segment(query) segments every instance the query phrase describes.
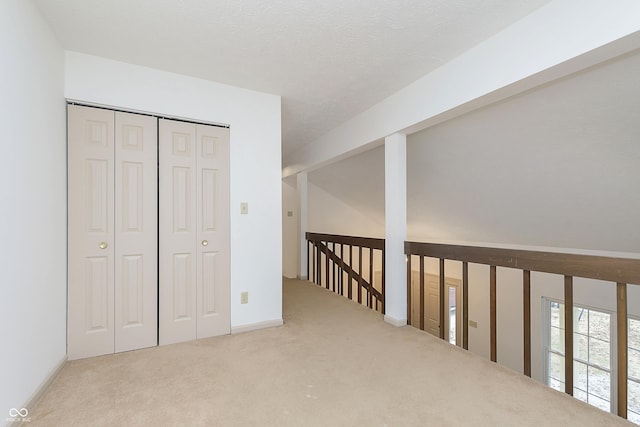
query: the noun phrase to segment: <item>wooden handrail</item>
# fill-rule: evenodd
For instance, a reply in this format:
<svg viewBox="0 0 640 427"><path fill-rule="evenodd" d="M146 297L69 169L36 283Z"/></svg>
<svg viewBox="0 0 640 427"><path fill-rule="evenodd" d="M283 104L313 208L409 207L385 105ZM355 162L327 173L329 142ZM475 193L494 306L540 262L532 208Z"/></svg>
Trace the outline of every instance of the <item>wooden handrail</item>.
<svg viewBox="0 0 640 427"><path fill-rule="evenodd" d="M427 243L406 241L404 246L407 257L408 318L410 323L411 301L410 293L411 255L419 256L421 283L424 275L424 258L428 257L440 259L440 310L441 338L447 339L443 331L444 279L444 260L462 261L463 265L463 347L468 350L468 263L482 264L490 267L490 337L491 361L497 361L496 307L497 303L496 286L496 267L504 267L523 270L523 300L524 374L531 377L531 271L564 275L565 359L565 393L573 395L573 289L574 277L596 279L616 283L617 317L617 391L618 397L617 414L623 418L627 418L627 389L628 371L627 348L627 284L640 285L640 259L522 250ZM421 316L423 316L424 297L421 296ZM424 329L422 318L420 328Z"/></svg>
<svg viewBox="0 0 640 427"><path fill-rule="evenodd" d="M461 261L503 267L595 279L619 283L640 284L640 259L619 258L588 255L506 249L414 242L406 241L405 246L405 254L422 255L430 257Z"/></svg>
<svg viewBox="0 0 640 427"><path fill-rule="evenodd" d="M326 234L307 232L305 235L307 240L312 242L317 241L333 242L347 245L365 247L373 249L385 250L385 239L342 235Z"/></svg>

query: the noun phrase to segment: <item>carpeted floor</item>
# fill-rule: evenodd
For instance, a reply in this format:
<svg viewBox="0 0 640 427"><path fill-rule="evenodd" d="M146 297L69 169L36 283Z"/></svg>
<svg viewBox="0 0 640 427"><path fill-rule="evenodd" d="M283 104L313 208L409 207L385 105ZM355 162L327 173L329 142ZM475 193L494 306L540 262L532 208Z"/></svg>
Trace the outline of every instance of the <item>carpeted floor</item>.
<svg viewBox="0 0 640 427"><path fill-rule="evenodd" d="M284 326L264 330L69 362L30 413L31 426L379 426L596 426L629 425L624 420L596 409L437 339L412 327L396 328L384 323L380 315L307 282L284 280Z"/></svg>

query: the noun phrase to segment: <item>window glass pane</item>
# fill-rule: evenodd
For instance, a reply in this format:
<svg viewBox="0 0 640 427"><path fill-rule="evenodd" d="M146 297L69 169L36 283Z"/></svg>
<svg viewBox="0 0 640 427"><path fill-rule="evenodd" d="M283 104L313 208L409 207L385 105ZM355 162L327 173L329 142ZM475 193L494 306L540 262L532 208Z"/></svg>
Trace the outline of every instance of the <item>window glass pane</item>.
<svg viewBox="0 0 640 427"><path fill-rule="evenodd" d="M557 380L552 378L550 378L549 381L549 386L554 389L558 391L563 392L565 391L565 383L562 381Z"/></svg>
<svg viewBox="0 0 640 427"><path fill-rule="evenodd" d="M549 377L557 380L564 381L564 356L561 356L554 353L549 353Z"/></svg>
<svg viewBox="0 0 640 427"><path fill-rule="evenodd" d="M551 350L564 354L564 330L555 327L551 327L550 332Z"/></svg>
<svg viewBox="0 0 640 427"><path fill-rule="evenodd" d="M628 351L628 376L632 378L639 379L640 381L640 350L630 349Z"/></svg>
<svg viewBox="0 0 640 427"><path fill-rule="evenodd" d="M590 366L588 368L588 392L601 398L606 400L610 400L610 387L611 381L609 372Z"/></svg>
<svg viewBox="0 0 640 427"><path fill-rule="evenodd" d="M587 402L588 401L588 397L586 392L574 387L574 392L573 396L577 399Z"/></svg>
<svg viewBox="0 0 640 427"><path fill-rule="evenodd" d="M605 411L610 412L611 410L611 405L609 401L602 399L599 398L593 395L589 394L588 399L588 403Z"/></svg>
<svg viewBox="0 0 640 427"><path fill-rule="evenodd" d="M574 333L576 332L584 334L588 334L589 330L589 310L584 308L574 307Z"/></svg>
<svg viewBox="0 0 640 427"><path fill-rule="evenodd" d="M630 411L628 411L627 419L631 422L636 424L640 424L640 414Z"/></svg>
<svg viewBox="0 0 640 427"><path fill-rule="evenodd" d="M585 392L585 394L588 390L588 372L586 364L574 361L574 387ZM586 401L586 396L584 400Z"/></svg>
<svg viewBox="0 0 640 427"><path fill-rule="evenodd" d="M609 314L596 311L590 311L589 316L589 333L591 337L595 337L605 341L610 341L610 316Z"/></svg>
<svg viewBox="0 0 640 427"><path fill-rule="evenodd" d="M559 328L564 326L564 322L562 322L562 326L560 320L561 315L560 304L556 302L550 301L550 325L553 327Z"/></svg>
<svg viewBox="0 0 640 427"><path fill-rule="evenodd" d="M589 362L596 364L601 367L609 369L610 367L610 346L609 342L604 341L597 339L589 338Z"/></svg>
<svg viewBox="0 0 640 427"><path fill-rule="evenodd" d="M635 349L640 350L640 320L634 319L629 319L628 330L628 346Z"/></svg>
<svg viewBox="0 0 640 427"><path fill-rule="evenodd" d="M588 344L588 338L586 335L578 334L574 333L574 359L578 359L587 362L589 361Z"/></svg>
<svg viewBox="0 0 640 427"><path fill-rule="evenodd" d="M640 414L640 383L633 381L628 381L628 409L635 412Z"/></svg>
<svg viewBox="0 0 640 427"><path fill-rule="evenodd" d="M449 302L448 306L449 318L449 343L455 345L456 345L456 301L457 303L456 294L456 288L451 286L449 288Z"/></svg>

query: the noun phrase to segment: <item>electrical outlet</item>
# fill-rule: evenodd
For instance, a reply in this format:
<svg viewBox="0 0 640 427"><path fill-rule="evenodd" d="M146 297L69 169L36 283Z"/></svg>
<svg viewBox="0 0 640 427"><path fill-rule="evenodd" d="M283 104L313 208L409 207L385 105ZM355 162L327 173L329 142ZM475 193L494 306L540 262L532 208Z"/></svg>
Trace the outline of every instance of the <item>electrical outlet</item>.
<svg viewBox="0 0 640 427"><path fill-rule="evenodd" d="M243 291L242 293L241 291L241 304L247 304L248 302L248 293L247 291Z"/></svg>
<svg viewBox="0 0 640 427"><path fill-rule="evenodd" d="M469 320L469 326L473 328L477 328L478 327L478 323L477 322L473 320Z"/></svg>

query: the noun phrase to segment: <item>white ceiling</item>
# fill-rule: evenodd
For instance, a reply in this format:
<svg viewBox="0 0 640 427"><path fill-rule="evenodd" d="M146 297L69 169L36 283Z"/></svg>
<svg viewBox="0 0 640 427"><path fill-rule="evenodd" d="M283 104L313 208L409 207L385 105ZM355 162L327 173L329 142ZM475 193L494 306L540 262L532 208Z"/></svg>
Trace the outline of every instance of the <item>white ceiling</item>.
<svg viewBox="0 0 640 427"><path fill-rule="evenodd" d="M34 0L66 49L156 68L282 96L283 128L283 155L314 140L328 131L545 4L547 0L192 0Z"/></svg>

